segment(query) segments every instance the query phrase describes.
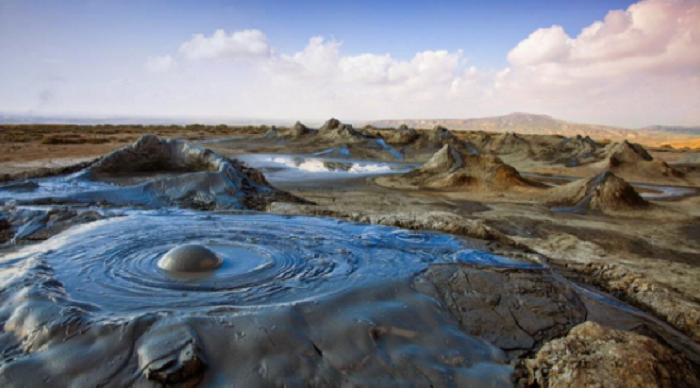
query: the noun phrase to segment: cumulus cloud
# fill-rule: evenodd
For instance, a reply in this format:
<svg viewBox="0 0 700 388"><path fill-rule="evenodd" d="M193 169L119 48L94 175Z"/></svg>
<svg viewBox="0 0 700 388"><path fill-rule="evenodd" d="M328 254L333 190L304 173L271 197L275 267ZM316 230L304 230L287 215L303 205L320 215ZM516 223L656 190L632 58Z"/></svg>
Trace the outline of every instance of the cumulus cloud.
<svg viewBox="0 0 700 388"><path fill-rule="evenodd" d="M341 51L342 43L334 40L327 41L322 37L312 37L303 50L292 55L281 55L272 59L271 66L267 69L275 76L283 76L289 79L305 79L312 78L333 83L340 88L351 86L365 86L369 87L392 86L416 87L423 86L449 85L462 57L461 51L451 53L447 51L426 51L417 53L410 61L402 61L395 59L389 54L382 55L370 53L348 56L342 56Z"/></svg>
<svg viewBox="0 0 700 388"><path fill-rule="evenodd" d="M522 66L530 66L550 62L559 62L566 59L569 56L570 48L572 41L561 26L556 25L549 28L542 28L535 31L526 39L520 42L514 49L509 52L508 57L509 62L515 65Z"/></svg>
<svg viewBox="0 0 700 388"><path fill-rule="evenodd" d="M700 122L700 24L700 0L644 0L624 10L610 11L603 20L594 22L580 31L568 31L557 25L535 30L503 56L508 59L508 67L484 69L469 64L461 51L425 50L405 58L398 58L389 53L344 54L342 42L318 36L311 37L298 52L277 53L268 44L265 34L257 29L228 33L219 29L212 36L196 35L180 46L180 53L189 60L255 58L259 60L228 63L193 65L184 61L180 66L193 66L176 83L157 77L147 78L142 86L122 86L124 97L139 88L141 95L153 100L167 112L175 110L200 114L241 114L264 118L323 118L331 115L356 119L466 117L485 116L521 111L549 114L569 120L631 126L665 123L692 124ZM173 57L165 56L150 57L143 66L150 71L168 71L179 65ZM139 101L136 107L152 109L153 105Z"/></svg>
<svg viewBox="0 0 700 388"><path fill-rule="evenodd" d="M147 71L155 73L163 73L171 71L177 68L177 61L170 55L163 55L161 56L149 56L143 66Z"/></svg>
<svg viewBox="0 0 700 388"><path fill-rule="evenodd" d="M191 60L200 60L226 58L258 58L267 56L269 52L266 35L262 32L258 30L249 30L235 31L229 35L222 29L219 29L210 37L206 37L202 34L195 34L191 39L180 46L179 52L187 58Z"/></svg>
<svg viewBox="0 0 700 388"><path fill-rule="evenodd" d="M495 86L500 96L524 108L555 113L563 112L576 119L589 122L592 116L598 121L627 125L632 122L638 125L650 122L674 121L674 117L680 117L687 122L691 116L695 122L700 121L700 90L697 83L700 78L700 2L696 0L646 0L632 5L626 10L611 10L602 21L597 21L586 27L573 39L559 26L536 30L508 53L510 67L499 73L495 80Z"/></svg>
<svg viewBox="0 0 700 388"><path fill-rule="evenodd" d="M576 38L569 37L560 25L535 31L526 39L520 42L508 55L509 62L515 66L549 66L543 69L561 76L566 74L590 77L627 75L633 73L647 72L662 73L666 71L693 70L700 69L700 4L697 0L647 0L631 5L626 11L618 10L609 12L603 21L598 21L583 29Z"/></svg>

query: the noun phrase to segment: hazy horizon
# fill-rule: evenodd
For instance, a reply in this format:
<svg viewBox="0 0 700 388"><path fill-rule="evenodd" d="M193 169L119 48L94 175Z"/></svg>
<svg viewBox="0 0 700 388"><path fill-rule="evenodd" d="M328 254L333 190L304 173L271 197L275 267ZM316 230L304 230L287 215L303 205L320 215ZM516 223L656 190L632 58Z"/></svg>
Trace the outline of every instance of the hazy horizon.
<svg viewBox="0 0 700 388"><path fill-rule="evenodd" d="M389 119L463 119L499 116L515 112L543 114L571 122L633 128L660 125L698 126L700 119L700 0L521 2L506 0L491 2L408 1L333 3L306 1L290 3L270 0L254 3L212 0L190 4L184 1L69 0L60 4L43 0L0 0L0 113L41 117L119 117L153 119L188 118L236 120L321 122L330 117L359 122Z"/></svg>

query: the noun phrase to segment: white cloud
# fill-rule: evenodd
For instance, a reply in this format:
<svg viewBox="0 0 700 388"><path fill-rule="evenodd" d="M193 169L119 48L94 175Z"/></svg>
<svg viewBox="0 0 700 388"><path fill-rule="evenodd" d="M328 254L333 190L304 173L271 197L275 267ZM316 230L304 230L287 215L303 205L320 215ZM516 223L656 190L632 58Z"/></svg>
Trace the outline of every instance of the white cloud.
<svg viewBox="0 0 700 388"><path fill-rule="evenodd" d="M570 38L559 25L535 31L508 53L508 60L515 66L542 66L541 70L559 76L571 76L585 78L626 75L634 73L661 73L680 70L697 71L700 67L700 3L696 0L647 0L632 5L625 11L618 10L609 12L603 21L596 22L587 27L575 38Z"/></svg>
<svg viewBox="0 0 700 388"><path fill-rule="evenodd" d="M177 68L177 61L170 55L164 55L160 56L149 56L147 60L143 65L146 70L150 72L157 73L163 73L171 71Z"/></svg>
<svg viewBox="0 0 700 388"><path fill-rule="evenodd" d="M206 37L202 34L197 34L193 35L192 39L182 44L179 49L180 53L190 60L198 60L228 58L255 58L266 57L269 53L269 48L267 43L267 39L264 33L258 30L248 30L236 31L228 35L223 29L219 29L210 37Z"/></svg>
<svg viewBox="0 0 700 388"><path fill-rule="evenodd" d="M564 30L561 26L556 25L549 28L542 28L535 31L526 39L522 41L512 50L508 54L508 60L513 64L519 66L530 66L550 62L557 62L567 58L570 50L571 40Z"/></svg>
<svg viewBox="0 0 700 388"><path fill-rule="evenodd" d="M297 119L310 118L319 120L332 116L351 119L469 117L503 114L514 111L540 112L571 120L630 126L639 126L657 123L697 124L700 120L700 23L700 0L644 0L624 10L611 11L603 20L594 22L580 31L567 31L556 25L534 31L506 54L509 66L498 69L484 69L467 64L461 51L423 50L408 58L398 58L389 53L344 54L342 42L317 36L311 37L298 52L276 53L268 44L265 34L257 29L227 33L220 29L210 36L196 35L180 46L180 53L190 60L255 58L259 60L234 62L208 61L189 67L175 83L165 77L136 76L135 82L87 92L76 89L61 89L61 99L50 104L51 109L65 108L69 93L86 106L95 106L101 100L108 111L117 105L126 111L126 101L133 101L133 110L143 114L178 111L183 114L220 115ZM143 66L150 71L170 71L179 65L171 55L149 57Z"/></svg>
<svg viewBox="0 0 700 388"><path fill-rule="evenodd" d="M566 115L576 120L606 122L621 125L641 125L652 122L676 122L680 120L689 123L700 121L700 90L697 85L700 74L700 2L696 0L646 0L632 5L626 10L611 10L602 21L597 21L585 28L573 39L558 26L537 30L510 51L507 57L512 67L497 76L495 84L502 99L519 106L518 110L528 109Z"/></svg>
<svg viewBox="0 0 700 388"><path fill-rule="evenodd" d="M342 43L334 40L327 41L322 37L312 37L303 50L292 55L282 55L271 58L271 64L267 68L273 77L281 77L288 81L309 82L310 78L325 85L332 84L338 89L365 87L420 87L449 86L458 67L463 52L433 51L418 52L410 61L400 61L387 54L382 55L367 53L347 57L341 54Z"/></svg>

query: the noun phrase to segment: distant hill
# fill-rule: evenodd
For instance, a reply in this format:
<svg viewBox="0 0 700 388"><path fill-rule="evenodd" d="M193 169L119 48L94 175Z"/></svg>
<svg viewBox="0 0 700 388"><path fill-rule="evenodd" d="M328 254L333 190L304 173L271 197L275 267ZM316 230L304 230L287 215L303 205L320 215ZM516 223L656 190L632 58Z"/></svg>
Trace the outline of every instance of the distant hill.
<svg viewBox="0 0 700 388"><path fill-rule="evenodd" d="M432 128L436 125L440 125L452 130L496 132L514 132L524 134L541 134L569 136L581 135L599 139L606 139L615 140L644 138L652 143L657 143L665 139L668 134L673 134L691 136L695 135L700 136L700 132L691 132L697 127L669 127L659 126L649 127L641 130L599 125L574 123L557 119L547 115L543 115L524 113L514 113L502 116L468 119L438 119L416 120L381 120L369 122L372 126L383 127L397 127L403 124L415 128Z"/></svg>
<svg viewBox="0 0 700 388"><path fill-rule="evenodd" d="M643 131L660 132L678 134L683 134L696 136L700 136L700 126L671 126L655 125L642 128Z"/></svg>

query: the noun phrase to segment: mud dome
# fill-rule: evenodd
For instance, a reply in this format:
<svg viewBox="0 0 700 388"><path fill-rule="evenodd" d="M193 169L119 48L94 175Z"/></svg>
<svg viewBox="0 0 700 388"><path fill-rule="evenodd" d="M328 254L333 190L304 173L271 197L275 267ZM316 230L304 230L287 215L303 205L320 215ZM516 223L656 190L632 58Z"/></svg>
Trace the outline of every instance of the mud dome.
<svg viewBox="0 0 700 388"><path fill-rule="evenodd" d="M73 300L93 304L106 313L160 310L189 310L220 305L248 306L287 303L370 284L376 281L410 276L424 269L428 263L468 262L498 265L529 266L510 259L473 250L465 241L441 234L419 233L378 226L369 226L309 217L287 217L268 215L208 216L151 216L133 215L79 226L31 250L49 252L42 255ZM160 269L158 261L172 249L184 244L204 244L222 258L223 263L216 270L185 277Z"/></svg>

